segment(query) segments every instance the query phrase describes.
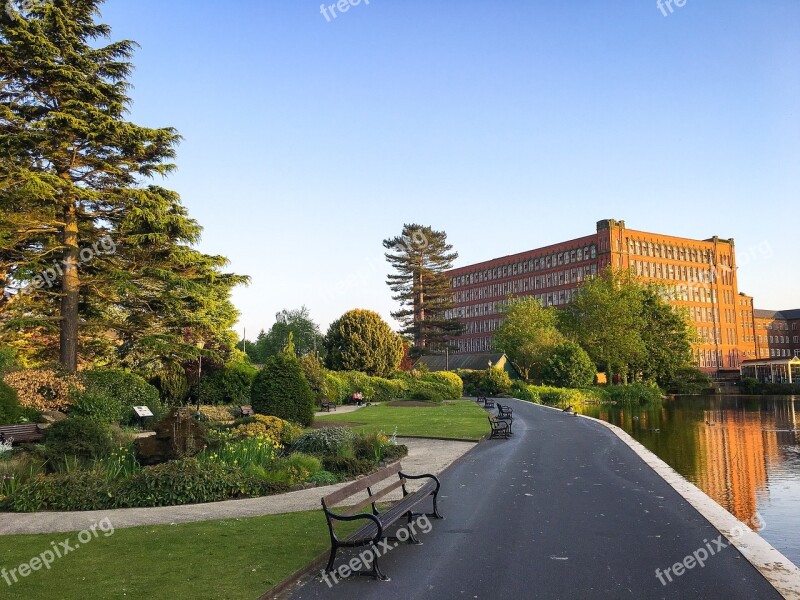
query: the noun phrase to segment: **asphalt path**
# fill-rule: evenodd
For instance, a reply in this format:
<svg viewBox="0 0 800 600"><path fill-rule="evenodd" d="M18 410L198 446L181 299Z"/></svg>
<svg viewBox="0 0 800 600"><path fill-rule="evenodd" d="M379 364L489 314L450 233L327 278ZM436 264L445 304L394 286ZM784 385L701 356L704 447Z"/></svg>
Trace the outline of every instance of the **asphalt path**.
<svg viewBox="0 0 800 600"><path fill-rule="evenodd" d="M431 520L432 530L420 536L423 546L401 545L379 558L382 571L392 579L389 583L356 576L329 585L320 576L310 578L290 596L294 598L456 599L531 598L563 599L632 598L772 599L781 597L759 572L703 517L606 427L584 418L519 401L508 400L515 413L512 439L483 442L443 473L439 508L446 520ZM337 567L361 550L342 549L337 560ZM677 575L673 564L685 563Z"/></svg>

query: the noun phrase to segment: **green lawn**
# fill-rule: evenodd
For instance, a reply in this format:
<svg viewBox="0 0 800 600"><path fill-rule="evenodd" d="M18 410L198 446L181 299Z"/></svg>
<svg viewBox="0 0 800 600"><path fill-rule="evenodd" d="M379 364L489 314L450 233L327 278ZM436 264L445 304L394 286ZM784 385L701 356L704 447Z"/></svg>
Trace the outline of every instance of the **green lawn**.
<svg viewBox="0 0 800 600"><path fill-rule="evenodd" d="M360 431L377 432L382 431L390 436L396 427L399 436L478 440L489 432L487 413L474 401L463 399L439 405L432 405L428 407L394 407L384 404L362 408L355 412L327 415L315 418L319 421L335 421L361 423L353 430Z"/></svg>
<svg viewBox="0 0 800 600"><path fill-rule="evenodd" d="M0 577L0 598L9 597L31 599L140 598L172 600L182 598L215 599L255 599L286 577L303 567L330 546L324 515L319 511L200 523L118 529L108 538L98 529L98 537L53 562L49 570L37 570L10 586ZM0 536L0 568L11 570L52 548L51 542L77 541L77 533Z"/></svg>

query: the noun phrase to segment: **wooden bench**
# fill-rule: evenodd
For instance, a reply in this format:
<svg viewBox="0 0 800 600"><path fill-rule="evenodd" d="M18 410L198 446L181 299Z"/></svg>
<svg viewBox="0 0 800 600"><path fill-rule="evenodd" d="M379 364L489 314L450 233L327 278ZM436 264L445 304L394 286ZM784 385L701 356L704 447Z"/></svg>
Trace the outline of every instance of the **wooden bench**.
<svg viewBox="0 0 800 600"><path fill-rule="evenodd" d="M331 410L336 411L337 407L337 406L336 402L329 401L323 400L321 403L321 409L327 411L327 412L331 412Z"/></svg>
<svg viewBox="0 0 800 600"><path fill-rule="evenodd" d="M494 408L495 406L495 402L493 398L489 397L485 397L484 400L484 407L489 408Z"/></svg>
<svg viewBox="0 0 800 600"><path fill-rule="evenodd" d="M486 397L484 396L477 396L476 398L476 402L479 403L485 403L486 399Z"/></svg>
<svg viewBox="0 0 800 600"><path fill-rule="evenodd" d="M386 581L390 580L381 572L378 563L378 543L384 539L401 541L385 535L385 530L405 517L410 525L413 517L423 515L439 519L444 518L439 514L437 502L440 485L438 478L430 474L410 475L403 472L401 464L397 462L352 483L325 497L321 501L328 525L331 539L331 551L325 572L332 573L337 551L340 547L349 547L372 546L372 566L370 570L354 570L352 574L369 576ZM367 520L366 524L354 532L343 541L338 538L335 531L335 521ZM403 499L383 512L379 512L376 506L376 502L398 488L402 489ZM430 496L433 496L433 513L416 513L411 511ZM429 479L420 489L411 494L406 487L407 480ZM353 500L365 492L367 496L352 506L338 508L336 513L331 510L336 506L349 499ZM408 537L406 541L410 544L421 544L413 535L413 530L407 529ZM372 491L375 486L395 479L396 475L398 479L377 491ZM366 507L370 507L370 512L363 512Z"/></svg>
<svg viewBox="0 0 800 600"><path fill-rule="evenodd" d="M0 442L5 442L11 439L14 444L26 442L35 442L41 440L43 435L41 430L37 424L23 424L21 425L8 425L0 426Z"/></svg>
<svg viewBox="0 0 800 600"><path fill-rule="evenodd" d="M508 439L511 434L510 424L507 421L498 419L495 415L489 415L488 418L491 428L490 439L497 439L501 438Z"/></svg>

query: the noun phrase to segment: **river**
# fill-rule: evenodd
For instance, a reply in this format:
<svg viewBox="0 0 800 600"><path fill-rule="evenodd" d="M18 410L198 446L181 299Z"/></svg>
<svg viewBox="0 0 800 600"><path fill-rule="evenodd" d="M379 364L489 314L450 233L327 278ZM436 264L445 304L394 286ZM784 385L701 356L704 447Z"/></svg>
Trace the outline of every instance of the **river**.
<svg viewBox="0 0 800 600"><path fill-rule="evenodd" d="M756 530L795 564L800 565L800 396L685 396L667 400L655 405L586 405L575 408L581 413L618 425L739 519Z"/></svg>

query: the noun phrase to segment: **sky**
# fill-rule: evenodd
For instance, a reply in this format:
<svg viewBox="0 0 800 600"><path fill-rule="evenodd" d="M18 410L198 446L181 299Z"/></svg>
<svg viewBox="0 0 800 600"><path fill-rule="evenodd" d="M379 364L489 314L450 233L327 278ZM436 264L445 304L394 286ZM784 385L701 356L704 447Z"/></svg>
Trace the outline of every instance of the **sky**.
<svg viewBox="0 0 800 600"><path fill-rule="evenodd" d="M419 223L446 231L461 266L591 234L601 218L625 219L628 228L694 238L736 238L740 291L754 295L757 309L800 308L798 213L800 194L800 2L794 0L740 1L688 0L659 9L655 0L579 1L365 0L343 12L321 11L319 0L107 0L101 18L112 27L112 38L137 40L130 119L140 125L176 127L185 138L178 149L177 172L158 184L176 190L205 231L200 250L229 257L232 272L251 275L252 285L234 290L233 301L242 314L237 329L249 338L270 327L277 311L306 306L322 328L351 308L370 308L388 319L397 306L387 285L382 240L400 234L404 223Z"/></svg>

